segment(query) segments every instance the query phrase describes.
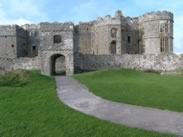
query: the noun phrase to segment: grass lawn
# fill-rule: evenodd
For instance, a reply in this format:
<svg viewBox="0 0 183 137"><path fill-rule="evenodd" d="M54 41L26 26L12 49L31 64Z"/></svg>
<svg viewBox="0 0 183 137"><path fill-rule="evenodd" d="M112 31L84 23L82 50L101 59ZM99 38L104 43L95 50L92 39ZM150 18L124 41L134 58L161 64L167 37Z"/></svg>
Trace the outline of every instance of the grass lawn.
<svg viewBox="0 0 183 137"><path fill-rule="evenodd" d="M33 71L29 72L23 72L23 74L19 72L15 74L14 73L4 76L0 76L0 137L174 137L173 135L169 135L146 131L138 129L128 128L124 126L104 121L102 121L75 111L71 109L66 106L57 98L55 89L56 89L54 80L55 79L40 75L37 71Z"/></svg>
<svg viewBox="0 0 183 137"><path fill-rule="evenodd" d="M183 75L161 75L154 73L150 73L138 71L123 69L119 69L121 70L106 70L81 74L73 76L77 79L82 83L86 85L93 93L106 99L114 101L137 105L156 108L173 110L174 111L183 112Z"/></svg>

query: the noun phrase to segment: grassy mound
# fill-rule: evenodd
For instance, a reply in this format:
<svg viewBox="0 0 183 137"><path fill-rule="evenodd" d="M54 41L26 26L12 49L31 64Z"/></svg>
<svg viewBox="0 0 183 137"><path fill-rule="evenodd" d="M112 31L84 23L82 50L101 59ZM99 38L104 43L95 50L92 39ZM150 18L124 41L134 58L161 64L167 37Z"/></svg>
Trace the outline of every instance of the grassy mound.
<svg viewBox="0 0 183 137"><path fill-rule="evenodd" d="M0 76L0 87L3 86L10 87L14 87L25 86L23 85L27 84L28 80L28 71L20 70L16 70L14 71L8 72L5 74Z"/></svg>
<svg viewBox="0 0 183 137"><path fill-rule="evenodd" d="M28 77L29 83L21 87L0 87L0 137L174 137L173 135L169 135L156 133L142 130L138 129L130 128L120 125L111 123L106 121L99 120L95 118L91 117L75 111L67 107L57 98L55 88L56 90L54 79L41 75L35 71L28 73Z"/></svg>
<svg viewBox="0 0 183 137"><path fill-rule="evenodd" d="M163 109L168 109L170 110L183 112L183 102L182 104L183 96L183 75L160 75L156 73L152 73L130 70L123 69L121 70L110 70L100 71L75 75L74 77L84 84L95 94L109 100L131 104L149 107L153 107Z"/></svg>

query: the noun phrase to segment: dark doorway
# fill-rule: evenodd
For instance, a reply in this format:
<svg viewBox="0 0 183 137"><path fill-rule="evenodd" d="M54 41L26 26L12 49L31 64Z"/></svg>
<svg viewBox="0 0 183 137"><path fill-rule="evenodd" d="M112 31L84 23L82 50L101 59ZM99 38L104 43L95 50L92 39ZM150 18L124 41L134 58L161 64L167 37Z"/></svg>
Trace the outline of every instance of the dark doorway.
<svg viewBox="0 0 183 137"><path fill-rule="evenodd" d="M51 56L50 60L51 64L51 69L50 67L51 71L51 75L66 75L65 59L65 58L66 57L60 54L56 54L56 55Z"/></svg>
<svg viewBox="0 0 183 137"><path fill-rule="evenodd" d="M112 41L110 45L110 54L116 54L116 41Z"/></svg>

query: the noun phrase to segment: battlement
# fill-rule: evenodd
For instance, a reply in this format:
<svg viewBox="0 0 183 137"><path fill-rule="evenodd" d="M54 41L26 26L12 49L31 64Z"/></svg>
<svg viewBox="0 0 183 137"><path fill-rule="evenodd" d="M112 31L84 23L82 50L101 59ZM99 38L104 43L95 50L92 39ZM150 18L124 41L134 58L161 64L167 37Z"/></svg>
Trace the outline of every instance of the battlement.
<svg viewBox="0 0 183 137"><path fill-rule="evenodd" d="M16 34L16 33L17 28L20 28L16 25L1 25L0 28L0 36L15 36Z"/></svg>
<svg viewBox="0 0 183 137"><path fill-rule="evenodd" d="M41 28L40 27L40 25L34 24L25 24L21 26L23 29L28 30L33 30Z"/></svg>
<svg viewBox="0 0 183 137"><path fill-rule="evenodd" d="M88 25L89 26L94 24L94 21L90 21L92 22L79 22L79 25Z"/></svg>
<svg viewBox="0 0 183 137"><path fill-rule="evenodd" d="M110 25L121 25L121 21L120 18L112 17L109 15L106 16L102 18L103 17L98 17L95 23L94 24L96 27Z"/></svg>
<svg viewBox="0 0 183 137"><path fill-rule="evenodd" d="M42 22L44 23L40 23L40 30L43 32L58 31L73 31L74 29L74 23L70 22L60 23L54 22L56 23Z"/></svg>
<svg viewBox="0 0 183 137"><path fill-rule="evenodd" d="M0 25L0 29L1 31L8 30L15 30L15 29L17 25Z"/></svg>
<svg viewBox="0 0 183 137"><path fill-rule="evenodd" d="M169 20L173 21L173 13L168 11L158 11L156 12L149 12L145 14L144 15L139 17L140 20L144 22L146 22L156 20Z"/></svg>

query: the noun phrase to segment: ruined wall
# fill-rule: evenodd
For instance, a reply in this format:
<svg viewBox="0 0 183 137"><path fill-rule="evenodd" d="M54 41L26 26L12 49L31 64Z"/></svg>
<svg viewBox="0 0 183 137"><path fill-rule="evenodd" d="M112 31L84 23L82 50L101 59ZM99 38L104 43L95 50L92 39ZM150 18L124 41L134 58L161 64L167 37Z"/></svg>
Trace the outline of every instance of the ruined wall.
<svg viewBox="0 0 183 137"><path fill-rule="evenodd" d="M92 43L91 41L92 39L92 31L93 23L80 23L79 26L79 31L77 35L78 35L79 43L79 53L85 54L89 54L93 53L91 51L92 45L91 47Z"/></svg>
<svg viewBox="0 0 183 137"><path fill-rule="evenodd" d="M108 54L121 54L122 52L122 48L121 43L122 45L121 38L121 22L120 18L116 18L108 16L107 16L103 18L98 18L96 22L94 22L94 26L93 29L94 35L92 49L92 53L95 54L99 55ZM115 45L113 49L114 49L112 53L111 48L112 43L115 43L112 45Z"/></svg>
<svg viewBox="0 0 183 137"><path fill-rule="evenodd" d="M43 74L48 75L52 75L52 74L54 67L55 60L57 55L61 55L65 57L65 62L66 74L68 75L72 75L74 72L74 56L73 58L74 52L74 27L73 23L63 23L65 24L59 23L41 23L40 26L40 49L39 54L41 62L41 70Z"/></svg>
<svg viewBox="0 0 183 137"><path fill-rule="evenodd" d="M79 52L80 49L79 42L80 44L79 39L80 39L79 32L79 25L75 25L77 26L74 26L74 33L73 31L74 39L74 54L80 53ZM83 52L83 54L84 54L84 53Z"/></svg>
<svg viewBox="0 0 183 137"><path fill-rule="evenodd" d="M127 20L127 26L126 28L127 32L125 38L126 36L126 44L127 52L125 53L132 54L138 54L140 53L139 48L139 42L141 38L140 39L139 33L139 29L138 18L129 18L125 19Z"/></svg>
<svg viewBox="0 0 183 137"><path fill-rule="evenodd" d="M38 51L40 43L40 31L39 33L40 26L38 25L32 24L28 25L30 24L26 24L22 26L21 27L26 30L28 34L27 33L28 37L27 41L28 45L28 56L30 57L34 57L38 55Z"/></svg>
<svg viewBox="0 0 183 137"><path fill-rule="evenodd" d="M16 25L12 25L14 26L0 26L0 57L3 58L13 58L24 57L28 55L27 35L27 32L23 29L20 27Z"/></svg>
<svg viewBox="0 0 183 137"><path fill-rule="evenodd" d="M121 68L126 68L142 70L146 70L163 71L176 71L183 70L183 56L179 56L171 54L172 55L131 55L126 54L122 55L112 55L114 56L106 55L97 55L99 56L93 55L77 55L75 61L75 66L77 69L84 70L97 70L102 69Z"/></svg>
<svg viewBox="0 0 183 137"><path fill-rule="evenodd" d="M5 58L0 58L0 74L8 71L19 69L31 70L34 69L40 70L40 61L38 57L34 57L36 58L20 58L16 59L15 57L15 59Z"/></svg>
<svg viewBox="0 0 183 137"><path fill-rule="evenodd" d="M0 26L0 57L3 58L16 58L17 56L17 45L16 30L16 26L14 25L12 26Z"/></svg>
<svg viewBox="0 0 183 137"><path fill-rule="evenodd" d="M108 15L104 17L98 17L96 21L85 23L80 23L79 28L79 44L78 42L79 48L79 53L85 54L104 55L116 54L119 55L127 53L130 54L140 54L141 52L140 46L142 39L142 35L140 35L139 26L139 18L138 17L132 18L128 17L124 17L121 11L117 11L113 17L109 15ZM140 22L142 25L143 23L144 22ZM111 48L112 46L116 48ZM141 28L142 30L145 28Z"/></svg>
<svg viewBox="0 0 183 137"><path fill-rule="evenodd" d="M28 35L27 31L22 28L18 26L16 26L16 31L17 45L17 57L27 57L28 55L28 49L29 51L28 46Z"/></svg>

